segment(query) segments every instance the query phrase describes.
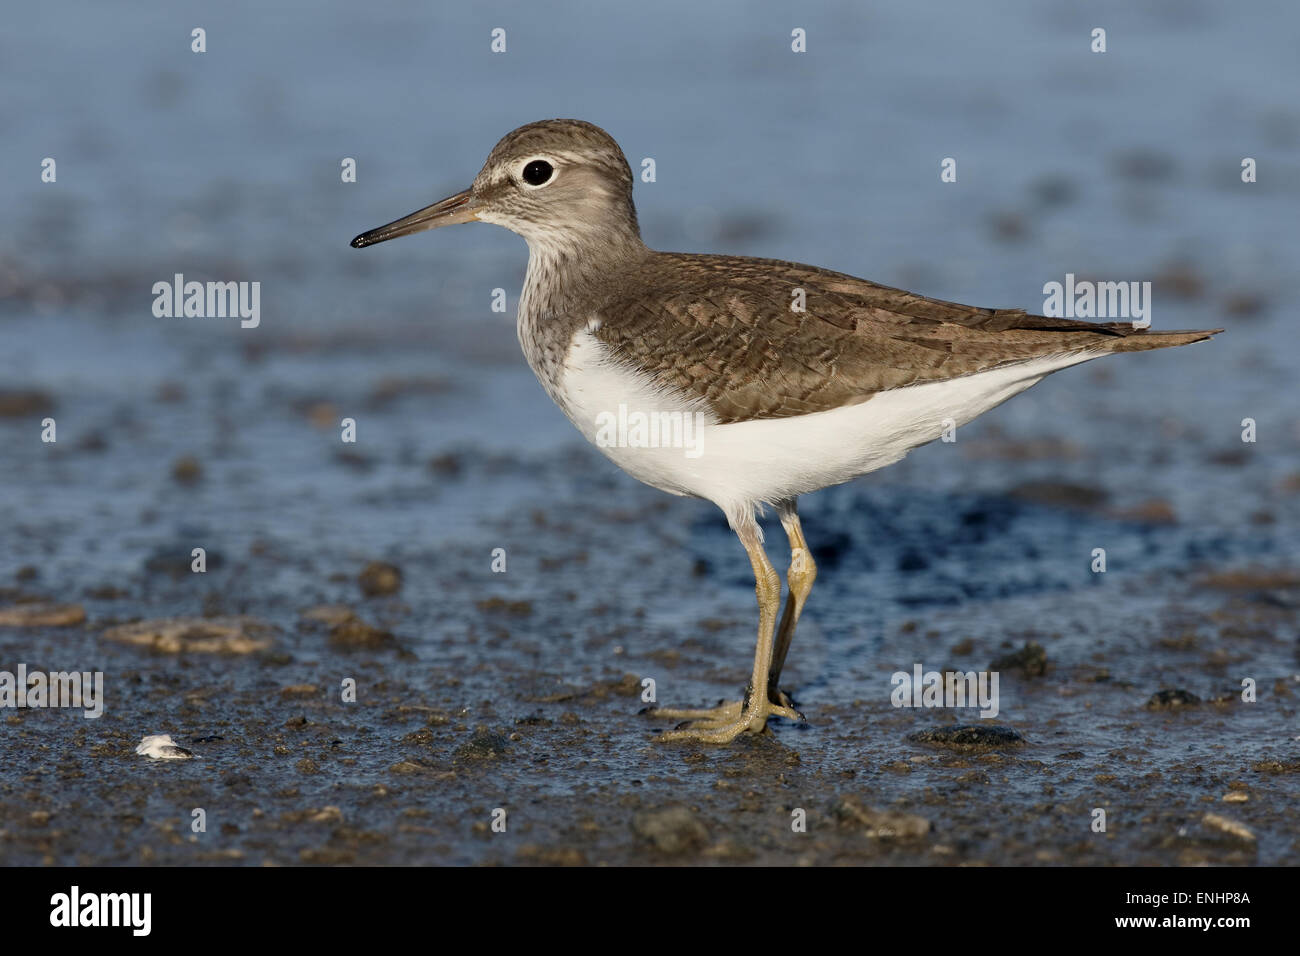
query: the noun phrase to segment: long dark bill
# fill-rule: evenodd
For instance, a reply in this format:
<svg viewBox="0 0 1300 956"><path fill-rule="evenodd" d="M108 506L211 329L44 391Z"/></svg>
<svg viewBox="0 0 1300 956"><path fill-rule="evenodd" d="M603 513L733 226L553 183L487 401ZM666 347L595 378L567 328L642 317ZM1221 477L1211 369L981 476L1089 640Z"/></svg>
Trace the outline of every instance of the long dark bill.
<svg viewBox="0 0 1300 956"><path fill-rule="evenodd" d="M355 248L361 248L395 238L439 227L473 221L477 219L476 203L472 196L471 191L467 189L397 220L359 235L349 243Z"/></svg>

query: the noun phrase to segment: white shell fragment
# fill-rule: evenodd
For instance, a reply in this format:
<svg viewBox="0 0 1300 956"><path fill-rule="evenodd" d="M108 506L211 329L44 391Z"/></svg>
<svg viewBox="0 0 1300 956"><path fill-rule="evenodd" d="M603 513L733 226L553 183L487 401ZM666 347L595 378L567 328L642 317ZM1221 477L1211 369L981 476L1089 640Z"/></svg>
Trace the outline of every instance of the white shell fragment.
<svg viewBox="0 0 1300 956"><path fill-rule="evenodd" d="M135 750L137 754L147 756L154 759L189 759L193 757L193 753L175 744L170 735L166 734L145 736Z"/></svg>

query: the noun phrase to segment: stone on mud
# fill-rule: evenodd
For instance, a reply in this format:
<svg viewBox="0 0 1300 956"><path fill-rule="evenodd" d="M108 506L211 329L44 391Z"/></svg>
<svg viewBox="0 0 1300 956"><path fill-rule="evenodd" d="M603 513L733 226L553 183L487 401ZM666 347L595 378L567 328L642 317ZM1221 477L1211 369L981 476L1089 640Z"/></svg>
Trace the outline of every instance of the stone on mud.
<svg viewBox="0 0 1300 956"><path fill-rule="evenodd" d="M110 628L101 635L106 640L174 654L187 653L247 654L265 650L271 646L274 633L272 626L249 616L227 616L208 618L171 618L147 620Z"/></svg>

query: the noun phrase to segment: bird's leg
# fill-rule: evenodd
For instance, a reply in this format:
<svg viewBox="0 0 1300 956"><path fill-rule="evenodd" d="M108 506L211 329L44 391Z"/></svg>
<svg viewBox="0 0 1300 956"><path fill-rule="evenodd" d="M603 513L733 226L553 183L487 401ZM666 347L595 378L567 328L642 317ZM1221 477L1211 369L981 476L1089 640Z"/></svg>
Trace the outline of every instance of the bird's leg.
<svg viewBox="0 0 1300 956"><path fill-rule="evenodd" d="M789 591L777 633L767 688L768 699L777 706L793 709L793 702L779 687L780 677L802 610L816 577L817 569L802 532L794 498L778 503L780 519L788 539L791 553L791 561L787 575Z"/></svg>
<svg viewBox="0 0 1300 956"><path fill-rule="evenodd" d="M772 660L774 634L777 614L780 608L781 588L780 578L763 550L759 528L751 513L740 520L733 521L733 525L750 558L756 581L756 592L759 608L759 627L752 675L744 700L730 703L708 711L656 711L657 716L684 718L695 721L692 725L665 733L659 739L664 741L691 740L713 743L728 743L745 731L762 732L770 715L801 719L792 708L773 704L765 692Z"/></svg>

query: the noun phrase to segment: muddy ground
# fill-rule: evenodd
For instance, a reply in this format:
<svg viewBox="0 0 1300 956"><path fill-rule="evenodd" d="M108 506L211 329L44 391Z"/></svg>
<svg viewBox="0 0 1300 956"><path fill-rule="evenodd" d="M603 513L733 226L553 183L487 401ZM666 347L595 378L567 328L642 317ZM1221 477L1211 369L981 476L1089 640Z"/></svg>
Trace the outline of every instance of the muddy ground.
<svg viewBox="0 0 1300 956"><path fill-rule="evenodd" d="M804 520L822 575L791 658L788 685L809 720L720 748L655 742L662 723L643 713L642 680L652 676L660 703L690 706L737 693L747 676L754 615L746 562L724 523L706 504L674 500L634 484L577 443L524 458L454 452L361 466L321 445L318 463L300 462L298 501L261 500L258 510L283 506L278 534L251 533L254 525L195 521L205 497L230 480L251 500L272 494L240 476L257 467L252 451L201 454L203 477L191 480L134 455L116 438L107 449L71 449L58 469L90 476L95 461L133 459L144 507L122 552L139 552L138 566L86 576L61 565L96 566L97 535L76 523L22 527L5 544L35 556L1 593L11 626L0 628L0 659L34 668L104 670L107 704L99 720L66 710L8 710L0 743L0 845L7 863L1088 863L1286 863L1298 852L1296 717L1300 567L1262 567L1257 535L1236 543L1148 503L1140 519L1065 482L1030 481L1008 494L934 493L910 485L920 468L810 498ZM890 704L893 670L989 668L1001 673L1001 714L983 722L971 711L897 709ZM422 498L469 509L508 487L517 498L477 515L477 533L422 533ZM1010 443L995 430L965 452L966 468L1018 470L1038 442ZM385 549L314 538L308 513L358 527L406 525ZM1009 727L1021 737L954 746L913 736L960 723ZM124 623L190 617L158 647L122 642ZM133 752L142 735L168 732L194 759L155 762ZM86 496L102 525L124 518L112 504ZM1111 547L1105 575L1089 571L1091 544ZM208 547L208 572L189 571L193 543ZM334 504L311 492L314 480L344 491ZM207 832L191 833L192 809L206 810ZM1257 684L1257 702L1242 702L1244 677ZM342 702L342 681L356 681L356 703ZM491 571L496 547L506 550L506 572ZM1106 811L1105 833L1092 832L1096 807ZM504 834L491 828L497 808L507 811ZM791 829L797 809L806 812L806 833ZM1294 515L1296 492L1278 501Z"/></svg>

